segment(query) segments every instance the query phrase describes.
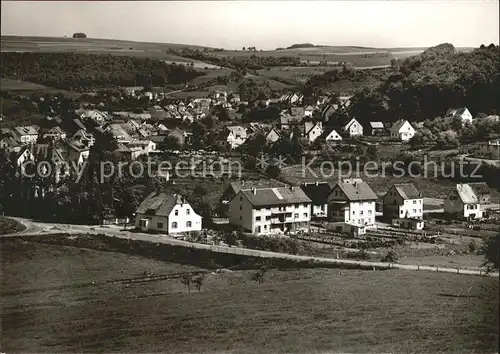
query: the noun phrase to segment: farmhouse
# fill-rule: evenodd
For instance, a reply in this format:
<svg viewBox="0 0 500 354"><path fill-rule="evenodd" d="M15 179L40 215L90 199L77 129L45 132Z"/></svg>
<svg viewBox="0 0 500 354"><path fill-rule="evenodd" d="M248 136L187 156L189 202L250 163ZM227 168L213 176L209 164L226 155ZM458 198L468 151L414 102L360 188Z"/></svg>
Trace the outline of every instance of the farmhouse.
<svg viewBox="0 0 500 354"><path fill-rule="evenodd" d="M384 134L385 130L384 124L381 122L370 122L370 135L375 136L379 136Z"/></svg>
<svg viewBox="0 0 500 354"><path fill-rule="evenodd" d="M336 183L328 197L328 212L331 220L336 221L341 221L350 224L363 226L373 226L375 223L375 204L378 198L369 185L358 178L340 180Z"/></svg>
<svg viewBox="0 0 500 354"><path fill-rule="evenodd" d="M238 194L231 200L229 207L229 221L232 225L241 227L256 234L263 234L286 233L290 231L305 229L309 228L310 219L311 201L303 191L297 187L281 187L276 188L271 188L244 190L240 190Z"/></svg>
<svg viewBox="0 0 500 354"><path fill-rule="evenodd" d="M43 134L42 136L45 138L49 138L55 141L62 140L66 139L67 135L65 131L64 131L58 126L54 126L56 127L53 127L44 133Z"/></svg>
<svg viewBox="0 0 500 354"><path fill-rule="evenodd" d="M473 118L470 112L467 108L463 107L463 108L449 108L445 115L445 118L454 118L452 119L458 118L461 120L462 124L471 123L472 123Z"/></svg>
<svg viewBox="0 0 500 354"><path fill-rule="evenodd" d="M472 188L478 199L481 204L487 204L491 203L491 191L487 183L485 182L474 182L472 183L468 183L468 185Z"/></svg>
<svg viewBox="0 0 500 354"><path fill-rule="evenodd" d="M233 149L241 145L246 141L247 137L247 129L241 126L228 126L225 135L225 141L230 148Z"/></svg>
<svg viewBox="0 0 500 354"><path fill-rule="evenodd" d="M354 118L351 118L342 128L343 133L350 137L362 136L363 134L363 128L361 124Z"/></svg>
<svg viewBox="0 0 500 354"><path fill-rule="evenodd" d="M280 135L279 131L275 128L273 127L265 136L266 141L270 143L273 143L279 140L280 139Z"/></svg>
<svg viewBox="0 0 500 354"><path fill-rule="evenodd" d="M39 136L37 127L33 126L19 126L14 128L14 133L15 137L20 143L25 144L35 143Z"/></svg>
<svg viewBox="0 0 500 354"><path fill-rule="evenodd" d="M403 141L409 141L415 134L415 130L413 126L406 120L401 119L395 122L390 129L390 134L391 138L396 140Z"/></svg>
<svg viewBox="0 0 500 354"><path fill-rule="evenodd" d="M334 128L330 128L326 129L320 137L320 138L325 140L326 141L338 141L342 140L342 138Z"/></svg>
<svg viewBox="0 0 500 354"><path fill-rule="evenodd" d="M162 232L168 234L174 234L195 231L200 231L202 227L202 217L196 213L184 197L179 194L167 192L153 192L141 203L136 212L135 223L135 227L139 228L143 231L153 231Z"/></svg>
<svg viewBox="0 0 500 354"><path fill-rule="evenodd" d="M323 131L322 127L322 123L320 122L318 122L308 121L304 123L304 135L309 142L311 143L315 141L318 137L322 135Z"/></svg>
<svg viewBox="0 0 500 354"><path fill-rule="evenodd" d="M471 220L469 219L481 219L483 215L481 208L480 198L476 193L473 187L468 184L461 183L456 185L456 187L451 190L444 202L444 211L446 215L455 218Z"/></svg>
<svg viewBox="0 0 500 354"><path fill-rule="evenodd" d="M383 213L385 218L390 220L395 219L423 219L423 199L422 195L412 183L402 183L398 184L394 184L385 195L383 199Z"/></svg>
<svg viewBox="0 0 500 354"><path fill-rule="evenodd" d="M332 188L328 182L319 182L317 181L313 183L303 183L300 187L311 201L311 218L326 218L328 215L328 196L331 192Z"/></svg>

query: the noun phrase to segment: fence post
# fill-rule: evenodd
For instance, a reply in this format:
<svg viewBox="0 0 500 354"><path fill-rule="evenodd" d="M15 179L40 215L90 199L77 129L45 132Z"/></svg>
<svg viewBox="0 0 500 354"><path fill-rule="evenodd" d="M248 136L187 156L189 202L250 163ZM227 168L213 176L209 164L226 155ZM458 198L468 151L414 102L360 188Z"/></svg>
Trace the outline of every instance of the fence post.
<svg viewBox="0 0 500 354"><path fill-rule="evenodd" d="M436 266L436 271L439 272L439 268L440 267Z"/></svg>
<svg viewBox="0 0 500 354"><path fill-rule="evenodd" d="M417 270L420 270L420 265L417 265Z"/></svg>
<svg viewBox="0 0 500 354"><path fill-rule="evenodd" d="M457 269L457 274L461 273L460 272L460 269L458 267Z"/></svg>

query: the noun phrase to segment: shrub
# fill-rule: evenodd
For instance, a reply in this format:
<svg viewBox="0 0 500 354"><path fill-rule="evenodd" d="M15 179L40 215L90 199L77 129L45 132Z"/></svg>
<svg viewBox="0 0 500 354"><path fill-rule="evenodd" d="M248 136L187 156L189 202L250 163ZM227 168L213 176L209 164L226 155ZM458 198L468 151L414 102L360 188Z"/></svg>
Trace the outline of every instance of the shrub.
<svg viewBox="0 0 500 354"><path fill-rule="evenodd" d="M382 260L380 261L384 262L393 263L397 262L399 258L397 253L395 251L391 250L382 258Z"/></svg>

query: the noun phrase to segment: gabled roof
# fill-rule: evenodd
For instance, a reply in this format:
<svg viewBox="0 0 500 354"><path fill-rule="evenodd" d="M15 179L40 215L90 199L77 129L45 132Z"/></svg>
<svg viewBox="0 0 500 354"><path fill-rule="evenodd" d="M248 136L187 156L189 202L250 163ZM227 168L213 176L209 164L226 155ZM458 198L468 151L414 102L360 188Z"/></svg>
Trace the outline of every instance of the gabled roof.
<svg viewBox="0 0 500 354"><path fill-rule="evenodd" d="M297 187L279 187L275 188L269 188L249 190L241 190L240 193L244 195L254 207L265 206L284 205L298 203L311 203L311 199L307 196L301 188Z"/></svg>
<svg viewBox="0 0 500 354"><path fill-rule="evenodd" d="M311 199L313 204L323 204L327 203L328 197L332 190L332 186L327 182L318 182L314 183L304 183L300 186L306 195Z"/></svg>
<svg viewBox="0 0 500 354"><path fill-rule="evenodd" d="M415 186L411 183L402 183L398 184L393 185L397 193L405 200L412 199L422 198L422 195Z"/></svg>
<svg viewBox="0 0 500 354"><path fill-rule="evenodd" d="M331 127L328 128L327 127L319 137L321 139L326 139L331 133L335 131L337 134L337 135L341 136L339 135L335 128Z"/></svg>
<svg viewBox="0 0 500 354"><path fill-rule="evenodd" d="M460 115L467 111L468 109L465 107L461 107L463 108L451 108L446 112L446 116L451 116Z"/></svg>
<svg viewBox="0 0 500 354"><path fill-rule="evenodd" d="M400 119L393 124L390 129L391 132L399 132L399 131L403 126L406 122L409 122L406 120Z"/></svg>
<svg viewBox="0 0 500 354"><path fill-rule="evenodd" d="M472 189L476 195L486 195L491 194L491 191L487 183L485 182L476 182L472 183L468 183L468 184Z"/></svg>
<svg viewBox="0 0 500 354"><path fill-rule="evenodd" d="M479 199L474 190L469 184L457 184L456 187L457 192L460 198L464 204L475 204L479 203Z"/></svg>
<svg viewBox="0 0 500 354"><path fill-rule="evenodd" d="M340 182L335 185L338 185L348 199L350 201L373 200L377 200L378 198L369 185L360 179L357 178L353 179L347 179Z"/></svg>
<svg viewBox="0 0 500 354"><path fill-rule="evenodd" d="M372 129L384 129L384 124L381 122L370 122L370 125Z"/></svg>
<svg viewBox="0 0 500 354"><path fill-rule="evenodd" d="M19 135L37 135L38 133L37 128L34 126L18 126L14 128Z"/></svg>
<svg viewBox="0 0 500 354"><path fill-rule="evenodd" d="M154 192L147 196L145 200L141 203L136 212L138 214L144 214L160 216L169 216L172 211L176 205L185 204L190 204L179 194L168 192Z"/></svg>
<svg viewBox="0 0 500 354"><path fill-rule="evenodd" d="M346 130L350 128L349 127L353 124L356 123L360 124L359 123L355 118L351 118L344 126L345 131Z"/></svg>

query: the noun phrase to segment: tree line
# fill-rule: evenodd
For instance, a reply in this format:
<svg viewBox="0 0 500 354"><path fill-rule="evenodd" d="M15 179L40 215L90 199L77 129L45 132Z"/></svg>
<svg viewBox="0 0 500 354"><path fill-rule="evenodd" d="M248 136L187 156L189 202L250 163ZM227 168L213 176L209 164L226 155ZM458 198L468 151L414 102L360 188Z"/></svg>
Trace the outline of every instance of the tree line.
<svg viewBox="0 0 500 354"><path fill-rule="evenodd" d="M2 77L33 82L57 88L76 91L90 90L98 88L118 86L164 86L168 84L182 84L186 83L194 78L205 74L197 71L191 67L182 65L170 64L157 60L121 56L73 53L22 53L2 52L0 57L2 62L1 71Z"/></svg>

